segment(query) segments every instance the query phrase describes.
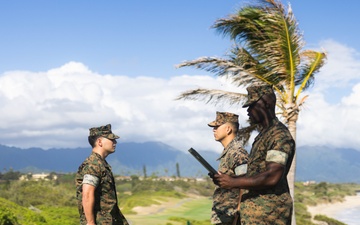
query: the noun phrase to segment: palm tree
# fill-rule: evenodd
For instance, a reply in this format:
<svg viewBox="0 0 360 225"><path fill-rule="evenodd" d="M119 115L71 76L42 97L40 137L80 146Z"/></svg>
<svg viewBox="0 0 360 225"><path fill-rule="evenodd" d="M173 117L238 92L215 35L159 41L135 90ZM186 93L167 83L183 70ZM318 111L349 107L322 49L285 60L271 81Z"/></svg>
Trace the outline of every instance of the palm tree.
<svg viewBox="0 0 360 225"><path fill-rule="evenodd" d="M277 95L277 106L284 122L288 127L294 139L296 140L296 124L300 110L307 97L300 94L314 83L315 75L323 65L326 57L325 53L311 50L304 50L304 42L290 5L285 9L282 3L275 0L258 0L253 4L244 6L238 10L236 14L231 15L227 18L217 20L213 26L217 31L225 36L229 36L234 43L226 58L204 57L181 63L177 67L193 67L211 72L218 76L224 76L235 85L242 88L257 82L262 82L273 85L275 91ZM184 92L176 99L203 100L212 103L226 102L231 105L242 104L246 98L246 94L221 90L211 90L203 88ZM288 176L289 185L291 195L294 196L294 188L296 161L296 154ZM296 224L294 213L291 224Z"/></svg>

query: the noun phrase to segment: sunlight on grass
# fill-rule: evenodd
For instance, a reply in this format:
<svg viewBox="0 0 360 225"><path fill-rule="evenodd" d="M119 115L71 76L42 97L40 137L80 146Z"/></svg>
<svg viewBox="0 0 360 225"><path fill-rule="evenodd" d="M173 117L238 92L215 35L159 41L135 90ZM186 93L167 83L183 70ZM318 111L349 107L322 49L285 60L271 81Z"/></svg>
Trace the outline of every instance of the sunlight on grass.
<svg viewBox="0 0 360 225"><path fill-rule="evenodd" d="M198 197L196 198L170 199L167 203L168 206L163 208L160 207L156 212L148 214L140 213L144 215L132 215L126 216L131 222L132 225L141 225L145 224L150 225L180 225L184 223L169 220L172 218L182 218L190 220L195 220L199 221L210 220L210 215L212 202L211 198L203 197Z"/></svg>

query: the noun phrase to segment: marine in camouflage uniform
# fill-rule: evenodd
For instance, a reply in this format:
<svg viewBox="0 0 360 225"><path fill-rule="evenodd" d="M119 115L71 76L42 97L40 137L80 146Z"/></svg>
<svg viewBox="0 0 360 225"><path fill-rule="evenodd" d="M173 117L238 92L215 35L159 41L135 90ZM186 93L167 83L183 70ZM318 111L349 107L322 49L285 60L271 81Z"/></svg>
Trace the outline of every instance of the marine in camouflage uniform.
<svg viewBox="0 0 360 225"><path fill-rule="evenodd" d="M271 224L284 225L291 224L292 209L293 203L290 194L286 176L290 168L294 153L295 145L293 138L285 125L276 118L271 121L271 126L261 131L255 139L250 154L249 159L247 176L254 176L266 170L266 162L272 162L279 163L285 167L285 171L283 175L276 185L267 189L255 190L250 189L247 193L243 195L240 212L241 218L241 224L254 224L258 225L263 224Z"/></svg>
<svg viewBox="0 0 360 225"><path fill-rule="evenodd" d="M267 85L254 85L247 88L248 94L248 100L242 107L248 107L248 114L252 123L257 124L260 128L259 133L255 139L250 153L249 158L247 173L244 177L235 178L225 175L215 175L214 182L218 182L221 187L228 188L244 188L249 190L242 197L240 212L241 222L242 225L291 225L292 209L293 203L289 191L287 176L289 170L295 153L295 142L290 133L287 127L278 120L275 115L275 111L276 97L271 86Z"/></svg>
<svg viewBox="0 0 360 225"><path fill-rule="evenodd" d="M224 145L224 149L219 158L220 161L218 169L219 172L231 175L245 175L247 168L247 164L248 154L246 150L242 148L241 144L236 136L237 135L238 119L238 115L232 113L224 112L216 112L216 120L208 124L211 127L213 127L214 131L221 128L217 128L226 123L231 123L236 125L236 129L232 131L231 136L225 136L230 138L224 142L221 134L215 135L215 139L220 142ZM224 225L231 224L234 218L235 213L237 212L237 208L239 199L239 193L240 189L224 189L216 185L213 196L213 203L211 217L211 224L222 224Z"/></svg>
<svg viewBox="0 0 360 225"><path fill-rule="evenodd" d="M80 216L80 224L85 225L88 223L86 219L83 203L83 184L90 185L95 187L94 196L94 204L92 212L97 225L128 225L128 223L118 206L117 196L116 192L115 183L111 168L105 159L107 155L113 152L105 152L105 158L102 151L94 151L94 146L91 154L80 166L76 175L75 182L76 180L76 194L78 202L78 208ZM101 137L111 140L112 142L116 144L115 138L116 139L120 137L111 132L111 126L109 123L108 125L99 127L92 128L90 129L89 142L92 146L90 139L96 140ZM107 145L103 141L102 146Z"/></svg>

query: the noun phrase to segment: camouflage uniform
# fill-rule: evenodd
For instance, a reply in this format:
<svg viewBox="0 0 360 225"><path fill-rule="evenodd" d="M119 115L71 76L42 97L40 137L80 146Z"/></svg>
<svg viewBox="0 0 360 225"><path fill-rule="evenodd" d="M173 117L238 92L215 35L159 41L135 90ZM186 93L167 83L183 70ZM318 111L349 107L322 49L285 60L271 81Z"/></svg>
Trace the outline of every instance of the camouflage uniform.
<svg viewBox="0 0 360 225"><path fill-rule="evenodd" d="M235 213L237 212L237 208L239 199L239 189L223 189L216 185L213 196L213 203L211 217L211 223L216 224L231 225L234 218ZM224 149L218 160L220 160L218 171L225 174L232 175L242 175L246 173L248 154L246 150L242 148L241 144L237 138L234 138ZM224 112L217 112L216 120L208 124L211 127L219 126L227 122L234 122L238 123L238 115L230 113Z"/></svg>
<svg viewBox="0 0 360 225"><path fill-rule="evenodd" d="M95 194L95 201L94 212L96 224L101 225L129 225L123 214L121 212L118 206L118 204L115 183L111 168L107 161L94 151L80 166L76 175L75 182L76 180L76 194L78 202L78 208L80 215L80 225L86 225L87 223L82 205L82 186L85 175L90 175L99 179L99 183L96 187ZM111 139L115 139L120 137L111 132L111 124L97 128L90 128L90 136L102 136Z"/></svg>
<svg viewBox="0 0 360 225"><path fill-rule="evenodd" d="M231 223L237 210L239 195L239 189L224 189L216 186L213 196L213 203L211 219L211 224L222 224ZM230 175L235 175L234 169L243 164L247 165L246 164L248 159L248 154L245 149L242 148L240 143L237 139L233 139L226 147L219 158L220 162L218 170L222 173ZM244 171L239 173L246 174L246 167L243 167Z"/></svg>
<svg viewBox="0 0 360 225"><path fill-rule="evenodd" d="M290 196L288 184L286 176L290 168L295 151L295 143L287 127L276 118L271 121L271 126L261 131L255 139L249 157L247 176L254 176L262 172L266 171L266 162L275 162L284 165L285 171L277 185L271 188L260 190L249 190L248 193L244 194L242 200L240 212L241 216L241 225L248 225L252 224L261 225L267 225L272 224L283 225L287 225L291 224L292 208L293 205L291 196Z"/></svg>
<svg viewBox="0 0 360 225"><path fill-rule="evenodd" d="M243 195L240 212L241 222L242 225L267 225L271 224L282 225L291 225L292 209L293 204L289 191L287 176L289 170L295 153L295 142L290 133L287 127L276 118L270 121L270 126L261 130L255 139L249 157L247 176L251 177L266 171L266 163L271 162L279 163L284 166L285 170L283 175L280 179L276 186L270 188L259 190L250 190ZM272 86L265 84L257 84L247 87L248 98L243 107L247 107L257 102L263 95L274 94Z"/></svg>

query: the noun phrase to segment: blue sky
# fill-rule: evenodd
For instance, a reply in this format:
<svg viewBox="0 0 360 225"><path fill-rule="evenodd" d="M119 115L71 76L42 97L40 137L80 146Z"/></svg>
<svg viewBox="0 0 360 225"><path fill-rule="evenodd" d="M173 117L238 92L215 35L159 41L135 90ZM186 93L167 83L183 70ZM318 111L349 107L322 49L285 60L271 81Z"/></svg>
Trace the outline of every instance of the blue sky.
<svg viewBox="0 0 360 225"><path fill-rule="evenodd" d="M12 1L0 1L0 25L2 32L0 39L0 71L20 70L44 71L61 65L69 61L79 61L87 65L93 70L104 74L108 73L132 76L147 76L166 77L183 74L184 71L193 74L199 74L196 70L178 70L173 67L180 62L202 56L223 55L230 45L229 40L217 34L210 28L216 19L224 17L236 10L245 1L208 1L204 0L190 1L167 1L163 0L151 1L106 1L106 3L100 1L78 0L74 1L66 0L49 1L45 0L23 1L16 0ZM309 47L316 47L320 40L331 38L356 49L360 48L354 25L359 21L356 17L360 3L354 0L345 2L319 0L315 1L305 0L290 2Z"/></svg>
<svg viewBox="0 0 360 225"><path fill-rule="evenodd" d="M0 71L19 69L41 71L64 64L69 61L81 61L97 72L133 76L154 76L167 77L184 73L174 69L174 65L184 60L204 55L222 54L227 48L227 41L218 36L209 28L216 19L232 11L238 3L234 1L225 2L217 1L109 1L105 2L83 0L77 1L42 1L37 0L33 1L10 1L2 2L0 17L2 30L1 43L1 64Z"/></svg>
<svg viewBox="0 0 360 225"><path fill-rule="evenodd" d="M187 149L191 146L200 149L221 150L220 144L215 144L211 132L205 124L214 119L215 111L232 111L240 114L241 122L245 123L247 116L243 109L224 106L214 106L196 102L172 101L180 92L197 87L220 88L240 91L234 87L206 72L188 68L175 69L176 64L203 56L223 56L230 47L232 43L210 28L216 19L223 18L237 10L246 1L210 1L206 0L160 1L121 1L59 0L55 1L41 0L24 1L0 1L0 102L2 106L0 128L0 144L22 147L72 147L87 146L86 139L88 127L111 123L124 141L161 141L180 149ZM311 96L299 119L297 137L298 145L328 145L358 148L359 142L354 134L360 122L356 117L360 107L356 100L360 95L359 77L360 69L358 31L356 27L360 19L357 17L360 1L324 1L299 0L282 2L286 5L290 3L308 48L325 51L329 54L327 63L318 75L317 82L307 94Z"/></svg>

